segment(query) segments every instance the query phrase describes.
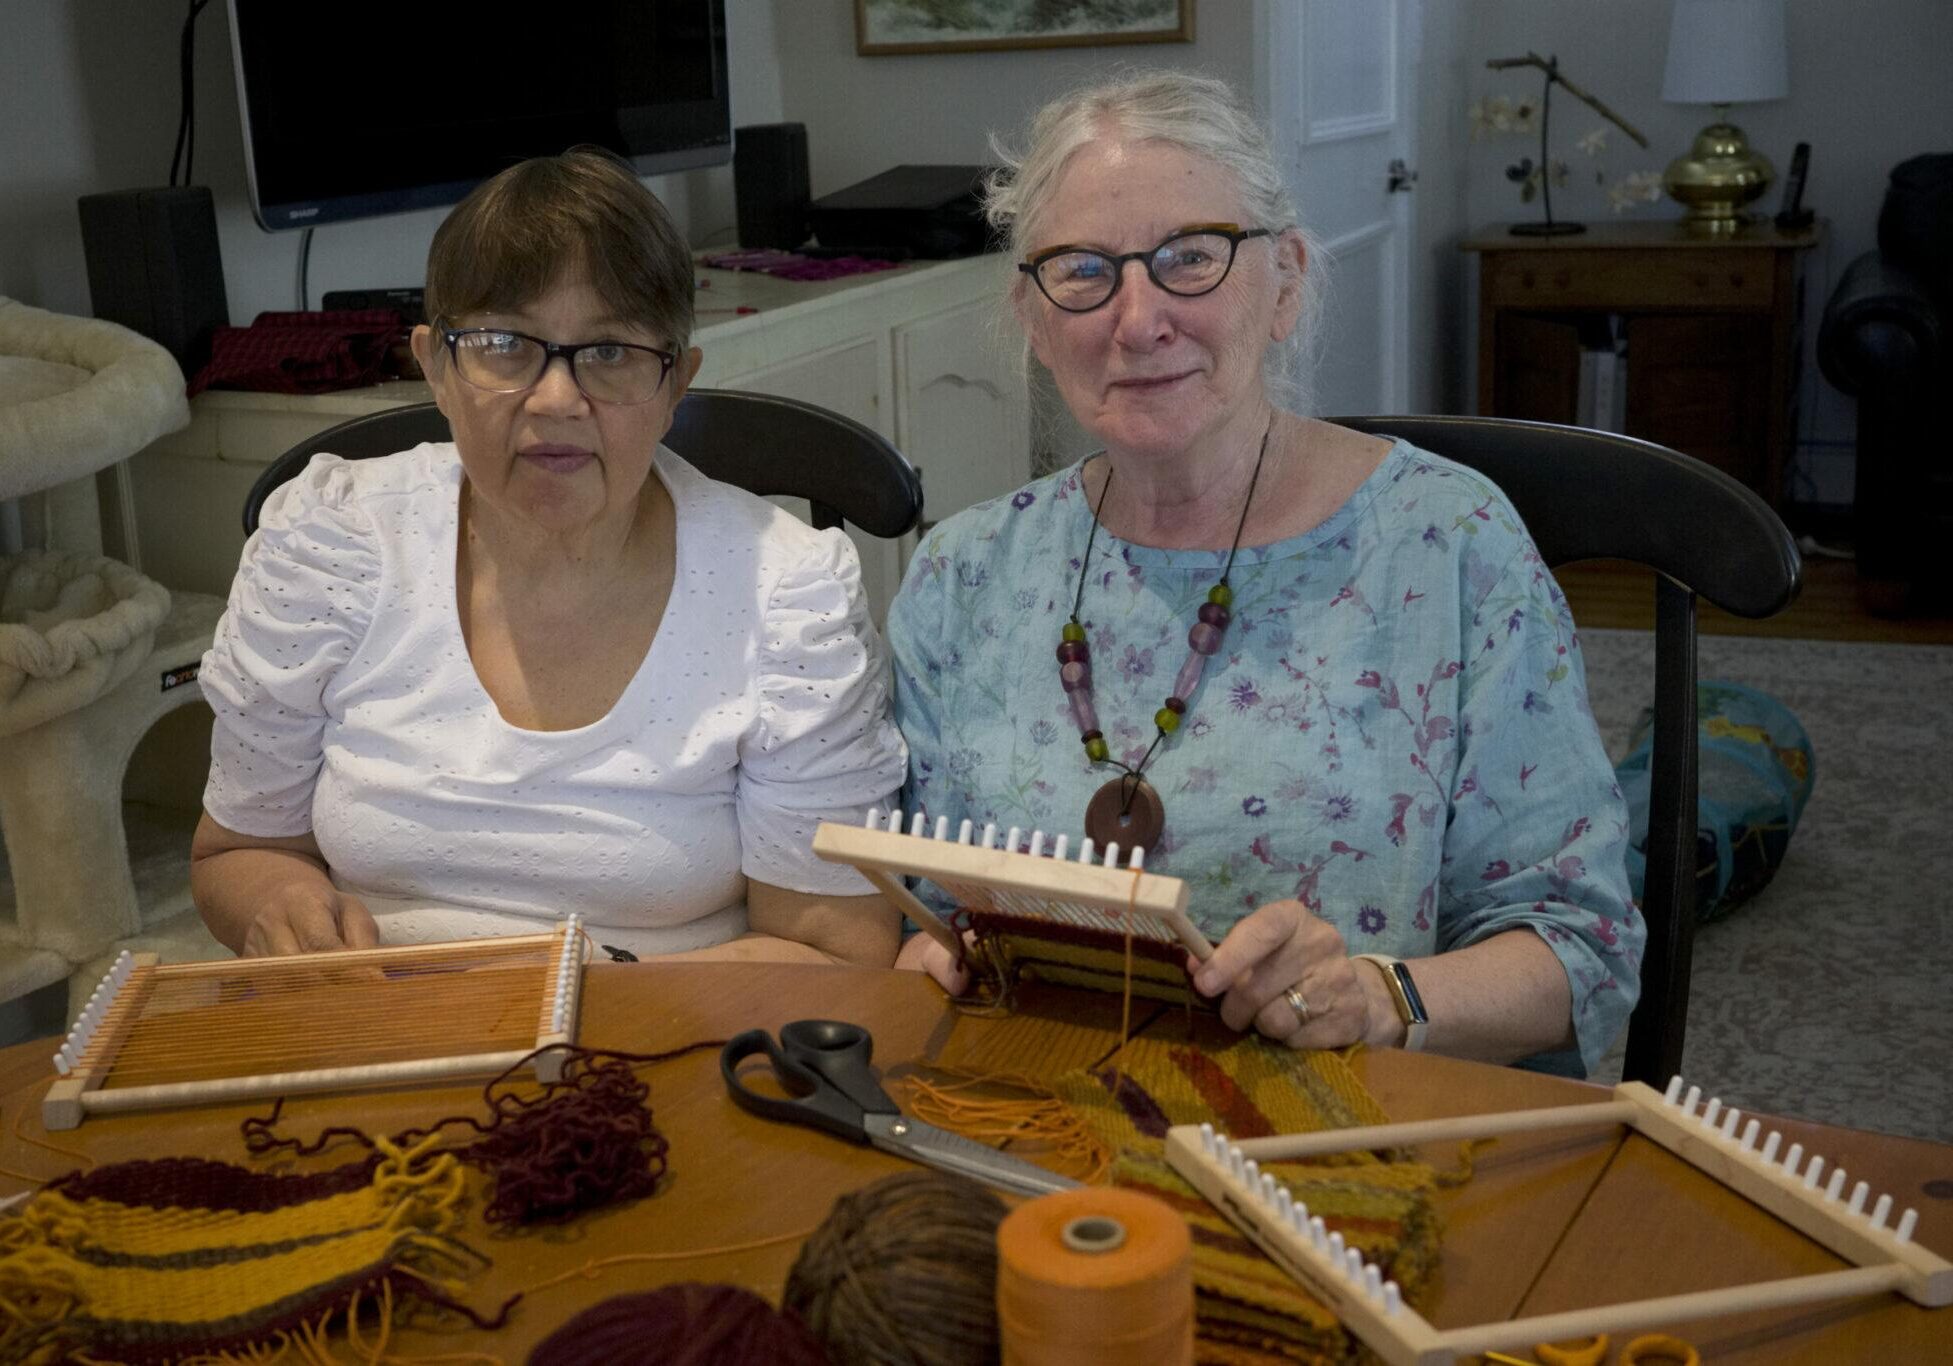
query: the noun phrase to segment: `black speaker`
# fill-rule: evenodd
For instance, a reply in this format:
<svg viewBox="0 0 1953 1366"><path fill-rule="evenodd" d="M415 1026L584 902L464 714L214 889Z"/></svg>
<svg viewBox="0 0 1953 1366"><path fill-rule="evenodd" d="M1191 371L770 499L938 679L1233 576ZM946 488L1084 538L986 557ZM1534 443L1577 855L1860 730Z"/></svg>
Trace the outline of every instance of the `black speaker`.
<svg viewBox="0 0 1953 1366"><path fill-rule="evenodd" d="M807 240L810 191L806 126L798 122L743 126L735 130L734 176L739 245L748 248L796 249Z"/></svg>
<svg viewBox="0 0 1953 1366"><path fill-rule="evenodd" d="M214 329L230 322L211 192L207 187L172 187L111 192L80 197L78 208L94 315L128 327L162 344L174 356L187 378L192 378L209 359Z"/></svg>

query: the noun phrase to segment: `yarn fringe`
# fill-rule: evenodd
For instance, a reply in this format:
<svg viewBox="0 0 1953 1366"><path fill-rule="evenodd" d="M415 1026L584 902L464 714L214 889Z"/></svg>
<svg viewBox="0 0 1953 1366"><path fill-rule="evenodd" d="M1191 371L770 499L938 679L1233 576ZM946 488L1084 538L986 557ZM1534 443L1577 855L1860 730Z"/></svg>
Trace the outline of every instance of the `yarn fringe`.
<svg viewBox="0 0 1953 1366"><path fill-rule="evenodd" d="M918 1075L902 1079L915 1118L981 1142L996 1144L1008 1141L1037 1144L1063 1165L1066 1173L1087 1184L1100 1184L1110 1170L1116 1153L1070 1104L1043 1082L1028 1076L937 1066L930 1071L953 1080L938 1082ZM965 1094L979 1087L1009 1088L1022 1094L1012 1097Z"/></svg>

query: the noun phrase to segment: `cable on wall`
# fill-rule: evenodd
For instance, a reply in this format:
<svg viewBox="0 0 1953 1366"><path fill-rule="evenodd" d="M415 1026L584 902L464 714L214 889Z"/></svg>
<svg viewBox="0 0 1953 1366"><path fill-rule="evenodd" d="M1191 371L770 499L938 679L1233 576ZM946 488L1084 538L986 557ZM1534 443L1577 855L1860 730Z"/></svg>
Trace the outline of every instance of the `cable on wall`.
<svg viewBox="0 0 1953 1366"><path fill-rule="evenodd" d="M180 163L183 186L191 183L194 139L194 34L196 20L209 0L189 0L180 40L180 117L168 184L177 187Z"/></svg>

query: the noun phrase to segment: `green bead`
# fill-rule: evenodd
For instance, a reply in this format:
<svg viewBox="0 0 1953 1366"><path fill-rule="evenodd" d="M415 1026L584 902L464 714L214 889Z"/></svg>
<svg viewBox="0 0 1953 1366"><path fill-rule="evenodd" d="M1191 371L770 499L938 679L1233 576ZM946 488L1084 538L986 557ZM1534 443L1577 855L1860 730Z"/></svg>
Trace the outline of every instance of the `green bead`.
<svg viewBox="0 0 1953 1366"><path fill-rule="evenodd" d="M1155 713L1155 722L1158 729L1163 733L1171 734L1178 729L1181 719L1179 714L1170 708L1164 706Z"/></svg>
<svg viewBox="0 0 1953 1366"><path fill-rule="evenodd" d="M1085 742L1086 753L1093 762L1105 762L1109 756L1109 747L1107 741L1101 737L1096 737Z"/></svg>
<svg viewBox="0 0 1953 1366"><path fill-rule="evenodd" d="M1075 621L1069 621L1062 627L1062 639L1067 642L1083 642L1087 639L1085 629Z"/></svg>
<svg viewBox="0 0 1953 1366"><path fill-rule="evenodd" d="M1218 583L1209 590L1208 601L1222 607L1227 607L1231 606L1233 599L1231 587L1224 583Z"/></svg>

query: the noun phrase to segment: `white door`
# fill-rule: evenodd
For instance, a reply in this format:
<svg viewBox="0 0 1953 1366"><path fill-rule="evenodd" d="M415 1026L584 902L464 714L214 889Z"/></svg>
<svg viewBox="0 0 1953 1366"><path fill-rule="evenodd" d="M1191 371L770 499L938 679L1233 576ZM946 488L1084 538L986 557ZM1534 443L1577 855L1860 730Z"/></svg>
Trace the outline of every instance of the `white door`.
<svg viewBox="0 0 1953 1366"><path fill-rule="evenodd" d="M1302 324L1317 328L1310 409L1324 416L1403 413L1409 401L1410 250L1414 241L1415 83L1412 79L1420 0L1273 0L1265 9L1262 84L1280 158L1302 219L1320 241L1329 279L1324 315Z"/></svg>

